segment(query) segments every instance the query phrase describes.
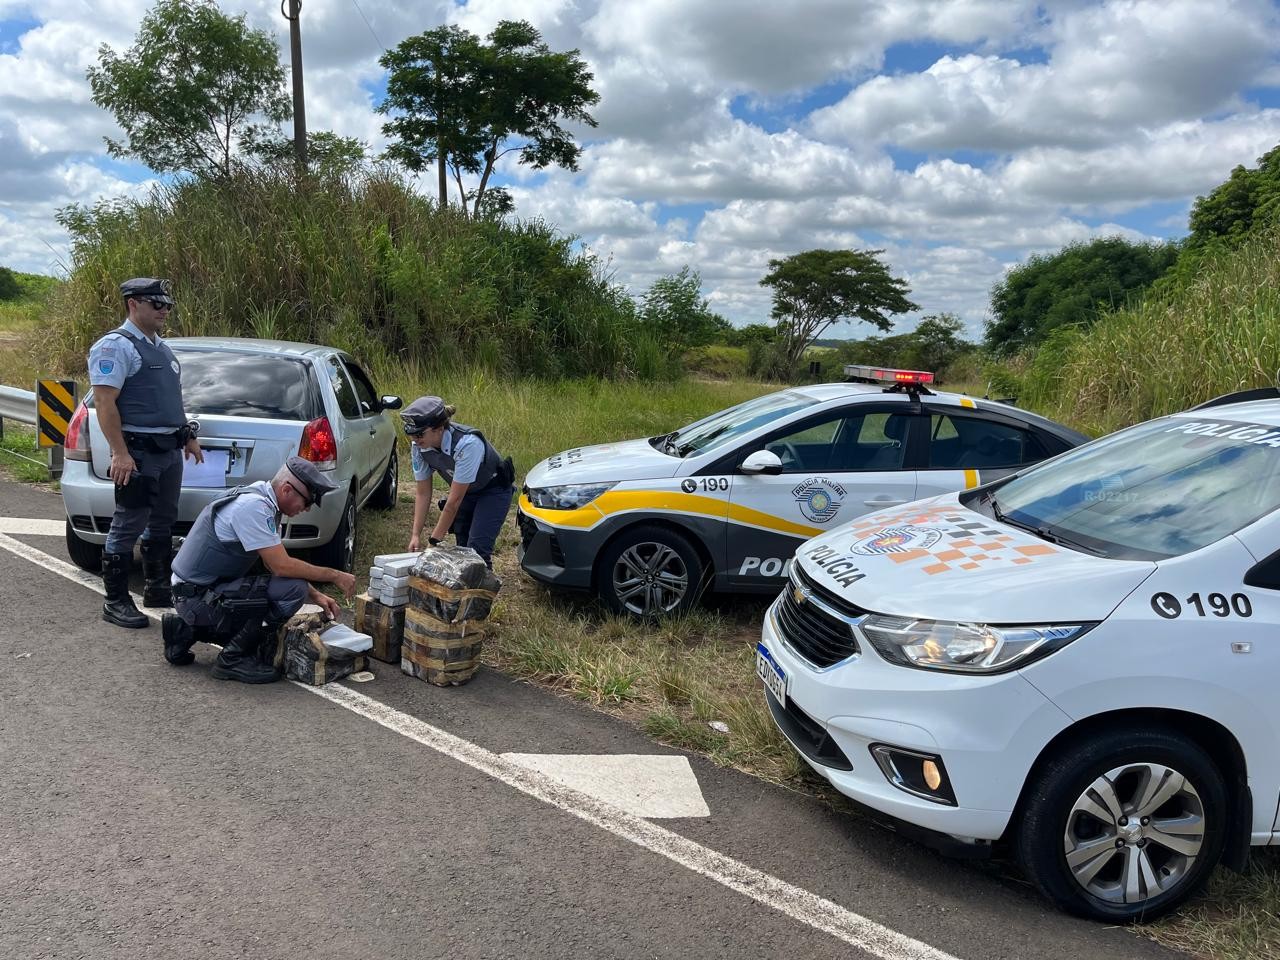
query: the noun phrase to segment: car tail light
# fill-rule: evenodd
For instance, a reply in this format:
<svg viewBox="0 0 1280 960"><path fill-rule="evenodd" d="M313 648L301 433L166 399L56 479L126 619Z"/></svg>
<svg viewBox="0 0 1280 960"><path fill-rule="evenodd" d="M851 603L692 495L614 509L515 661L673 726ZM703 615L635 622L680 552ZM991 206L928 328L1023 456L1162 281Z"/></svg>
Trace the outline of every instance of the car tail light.
<svg viewBox="0 0 1280 960"><path fill-rule="evenodd" d="M322 470L337 467L337 440L327 417L321 417L309 422L304 428L299 447L298 455L304 459L309 460Z"/></svg>
<svg viewBox="0 0 1280 960"><path fill-rule="evenodd" d="M92 459L87 421L88 417L88 411L86 406L82 401L77 407L69 423L64 443L64 459L87 461Z"/></svg>

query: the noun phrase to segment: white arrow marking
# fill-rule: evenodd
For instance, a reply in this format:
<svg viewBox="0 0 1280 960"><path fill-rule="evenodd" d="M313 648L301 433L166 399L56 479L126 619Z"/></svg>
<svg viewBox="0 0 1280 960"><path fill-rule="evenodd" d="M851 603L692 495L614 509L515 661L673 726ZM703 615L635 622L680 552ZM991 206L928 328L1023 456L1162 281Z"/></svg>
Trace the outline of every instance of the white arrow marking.
<svg viewBox="0 0 1280 960"><path fill-rule="evenodd" d="M519 765L542 773L576 790L624 810L634 816L648 818L709 817L710 813L687 757L674 755L553 755L505 753L502 757Z"/></svg>

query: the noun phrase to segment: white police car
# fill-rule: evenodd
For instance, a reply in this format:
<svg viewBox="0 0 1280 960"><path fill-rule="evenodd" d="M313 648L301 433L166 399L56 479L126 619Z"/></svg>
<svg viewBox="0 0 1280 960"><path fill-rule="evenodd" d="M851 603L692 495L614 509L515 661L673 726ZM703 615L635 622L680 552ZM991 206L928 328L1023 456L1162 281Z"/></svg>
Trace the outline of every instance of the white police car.
<svg viewBox="0 0 1280 960"><path fill-rule="evenodd" d="M1219 861L1241 867L1251 846L1280 842L1280 697L1280 393L1265 401L1237 402L1239 395L1124 430L1005 480L867 516L807 542L797 551L789 585L767 613L756 663L775 722L808 762L843 793L914 828L945 847L981 854L1006 844L1041 891L1064 909L1110 921L1154 917L1186 899Z"/></svg>
<svg viewBox="0 0 1280 960"><path fill-rule="evenodd" d="M845 373L878 382L799 386L756 398L662 436L568 450L541 462L529 472L517 511L523 569L537 579L559 586L594 589L614 611L649 617L688 608L705 583L724 591L776 590L785 576L784 568L799 542L863 514L932 494L967 488L1072 448L1088 438L1041 417L1003 403L928 390L931 373L848 366Z"/></svg>

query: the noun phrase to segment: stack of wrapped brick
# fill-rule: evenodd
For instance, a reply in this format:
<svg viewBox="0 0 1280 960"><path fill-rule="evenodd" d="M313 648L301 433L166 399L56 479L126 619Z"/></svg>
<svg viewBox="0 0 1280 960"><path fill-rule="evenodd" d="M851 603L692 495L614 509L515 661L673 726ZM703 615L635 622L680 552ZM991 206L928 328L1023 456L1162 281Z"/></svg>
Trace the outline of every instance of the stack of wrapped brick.
<svg viewBox="0 0 1280 960"><path fill-rule="evenodd" d="M389 606L403 606L408 601L408 577L413 561L419 557L417 553L382 554L376 556L370 568L370 584L368 592L369 598Z"/></svg>
<svg viewBox="0 0 1280 960"><path fill-rule="evenodd" d="M471 679L478 667L482 644L487 632L486 620L502 584L473 549L458 547L436 547L425 550L413 565L409 581L409 603L405 616L401 665L403 672L437 685L461 684Z"/></svg>
<svg viewBox="0 0 1280 960"><path fill-rule="evenodd" d="M360 631L353 631L332 621L317 607L311 606L295 615L278 630L274 652L262 654L288 678L312 685L320 685L346 677L367 667L365 653L370 647L371 638Z"/></svg>
<svg viewBox="0 0 1280 960"><path fill-rule="evenodd" d="M402 642L410 571L419 554L415 553L377 555L370 569L370 587L367 593L356 596L355 629L372 637L374 643L369 655L384 662L399 663L402 657Z"/></svg>

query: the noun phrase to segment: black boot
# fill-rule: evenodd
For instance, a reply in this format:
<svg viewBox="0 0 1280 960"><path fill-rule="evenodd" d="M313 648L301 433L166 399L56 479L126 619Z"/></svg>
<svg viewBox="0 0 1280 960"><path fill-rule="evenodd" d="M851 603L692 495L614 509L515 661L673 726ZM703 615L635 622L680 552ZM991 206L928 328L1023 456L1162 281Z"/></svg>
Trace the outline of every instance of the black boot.
<svg viewBox="0 0 1280 960"><path fill-rule="evenodd" d="M255 620L245 624L226 642L211 671L214 678L235 680L246 683L267 683L277 681L280 677L275 669L262 663L258 656L258 650L266 638L266 629L261 621Z"/></svg>
<svg viewBox="0 0 1280 960"><path fill-rule="evenodd" d="M144 539L140 543L145 585L143 595L143 607L172 607L171 576L171 546L169 537L154 540Z"/></svg>
<svg viewBox="0 0 1280 960"><path fill-rule="evenodd" d="M195 630L184 620L175 613L165 613L162 619L162 630L165 659L171 664L177 666L188 665L194 661L194 656L189 649L196 641Z"/></svg>
<svg viewBox="0 0 1280 960"><path fill-rule="evenodd" d="M128 578L131 558L129 554L103 553L102 560L102 576L106 595L102 615L104 621L123 627L134 629L147 627L149 621L147 616L138 611L129 592Z"/></svg>

